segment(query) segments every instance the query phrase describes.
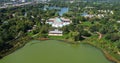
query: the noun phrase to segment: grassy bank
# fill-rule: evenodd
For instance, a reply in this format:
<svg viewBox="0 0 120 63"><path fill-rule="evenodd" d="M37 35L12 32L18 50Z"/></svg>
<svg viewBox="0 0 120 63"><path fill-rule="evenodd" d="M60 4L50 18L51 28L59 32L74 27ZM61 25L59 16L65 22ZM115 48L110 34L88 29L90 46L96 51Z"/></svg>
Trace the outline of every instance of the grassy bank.
<svg viewBox="0 0 120 63"><path fill-rule="evenodd" d="M94 44L90 42L83 42L89 44L99 49L103 52L105 56L108 60L113 62L114 63L120 63L120 61L115 58L114 56L110 55L110 53L109 53L104 49L98 46L97 46Z"/></svg>
<svg viewBox="0 0 120 63"><path fill-rule="evenodd" d="M119 59L113 55L115 53L111 51L111 53L109 50L107 46L105 45L109 45L104 43L107 42L106 40L102 39L98 39L98 37L97 36L93 36L86 39L82 41L76 41L68 39L65 39L65 37L60 36L62 37L58 36L51 36L48 38L55 40L63 40L61 41L66 42L71 44L75 44L86 43L96 47L97 48L99 48L104 54L106 58L114 63L120 63Z"/></svg>
<svg viewBox="0 0 120 63"><path fill-rule="evenodd" d="M0 57L2 58L8 55L21 48L22 47L31 40L32 40L32 38L27 36L26 37L22 37L18 39L11 41L7 42L12 46L10 49L6 49L0 52Z"/></svg>
<svg viewBox="0 0 120 63"><path fill-rule="evenodd" d="M114 56L114 55L117 55L114 52L109 50L109 47L105 46L109 44L105 44L106 40L103 39L101 39L100 40L97 38L96 37L90 37L90 38L84 40L84 41L82 41L83 43L88 43L88 44L92 45L100 49L104 53L105 56L109 60L115 63L120 63L120 61L119 58L116 57L116 56ZM114 55L113 54L114 54Z"/></svg>
<svg viewBox="0 0 120 63"><path fill-rule="evenodd" d="M35 39L40 40L60 40L60 41L72 44L77 44L84 43L89 44L96 47L97 48L99 48L104 54L106 58L114 63L120 63L120 61L117 59L115 59L117 58L112 55L110 54L113 52L108 52L108 50L107 50L101 46L101 43L105 41L101 39L101 40L96 39L98 38L92 37L91 37L82 41L74 41L69 39L65 39L65 37L61 36L50 36L47 38L38 38L38 37L33 39L37 40ZM14 46L12 48L7 50L7 51L3 53L4 52L0 52L0 56L3 57L21 48L22 47L31 40L34 38L28 37L23 37L21 38L20 38L12 42L8 42L12 45Z"/></svg>

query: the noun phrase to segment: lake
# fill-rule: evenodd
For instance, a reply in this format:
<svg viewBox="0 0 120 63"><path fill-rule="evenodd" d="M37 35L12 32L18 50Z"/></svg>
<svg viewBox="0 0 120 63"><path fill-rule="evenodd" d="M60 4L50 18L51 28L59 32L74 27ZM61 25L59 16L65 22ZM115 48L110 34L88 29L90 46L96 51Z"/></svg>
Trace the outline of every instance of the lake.
<svg viewBox="0 0 120 63"><path fill-rule="evenodd" d="M64 8L60 8L62 9L58 12L60 16L63 16L63 14L68 12L69 10L70 9L66 7L62 7Z"/></svg>
<svg viewBox="0 0 120 63"><path fill-rule="evenodd" d="M45 6L44 9L45 10L49 9L47 10L51 10L55 9L60 11L57 11L57 13L61 16L63 16L63 14L68 12L69 10L69 8L67 7L62 7L50 6L51 7Z"/></svg>
<svg viewBox="0 0 120 63"><path fill-rule="evenodd" d="M113 63L109 61L105 58L105 57L103 53L98 49L90 45L86 44L75 45L66 43L61 41L53 40L41 41L35 40L33 40L28 43L22 48L16 51L0 60L0 63Z"/></svg>

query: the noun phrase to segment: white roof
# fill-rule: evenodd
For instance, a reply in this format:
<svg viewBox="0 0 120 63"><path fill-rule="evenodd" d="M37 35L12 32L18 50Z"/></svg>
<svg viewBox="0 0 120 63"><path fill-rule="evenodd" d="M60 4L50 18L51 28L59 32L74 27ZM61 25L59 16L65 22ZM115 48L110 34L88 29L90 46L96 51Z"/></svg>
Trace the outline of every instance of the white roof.
<svg viewBox="0 0 120 63"><path fill-rule="evenodd" d="M60 30L56 29L53 31L49 31L49 33L58 33L62 34L64 32L62 31L58 31Z"/></svg>
<svg viewBox="0 0 120 63"><path fill-rule="evenodd" d="M120 21L117 21L117 23L120 23Z"/></svg>

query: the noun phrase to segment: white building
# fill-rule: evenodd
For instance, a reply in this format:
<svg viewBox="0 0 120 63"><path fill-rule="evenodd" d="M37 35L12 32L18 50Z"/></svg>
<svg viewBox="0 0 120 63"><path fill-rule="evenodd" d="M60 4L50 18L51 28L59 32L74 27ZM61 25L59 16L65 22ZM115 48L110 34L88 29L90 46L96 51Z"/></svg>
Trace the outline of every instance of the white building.
<svg viewBox="0 0 120 63"><path fill-rule="evenodd" d="M10 0L14 2L17 0Z"/></svg>
<svg viewBox="0 0 120 63"><path fill-rule="evenodd" d="M23 2L22 3L26 2L26 0L19 0L19 2Z"/></svg>
<svg viewBox="0 0 120 63"><path fill-rule="evenodd" d="M71 23L70 19L61 18L55 17L57 18L51 18L45 22L52 25L52 27L62 27L66 25L69 25Z"/></svg>
<svg viewBox="0 0 120 63"><path fill-rule="evenodd" d="M120 21L117 21L117 23L120 23Z"/></svg>
<svg viewBox="0 0 120 63"><path fill-rule="evenodd" d="M71 0L70 3L73 3L74 1L75 0Z"/></svg>
<svg viewBox="0 0 120 63"><path fill-rule="evenodd" d="M47 35L52 36L63 36L63 31L58 31L60 30L56 29L53 31L49 31L49 34Z"/></svg>
<svg viewBox="0 0 120 63"><path fill-rule="evenodd" d="M21 2L26 2L26 0L21 0Z"/></svg>

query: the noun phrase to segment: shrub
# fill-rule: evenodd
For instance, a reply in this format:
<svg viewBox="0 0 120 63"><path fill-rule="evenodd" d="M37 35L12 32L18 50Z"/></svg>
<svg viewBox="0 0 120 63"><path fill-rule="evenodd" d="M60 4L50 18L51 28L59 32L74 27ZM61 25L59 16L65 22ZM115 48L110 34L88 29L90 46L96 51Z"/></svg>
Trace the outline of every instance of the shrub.
<svg viewBox="0 0 120 63"><path fill-rule="evenodd" d="M114 42L120 40L120 35L118 34L112 33L114 34L110 34L106 35L105 39L110 40Z"/></svg>

